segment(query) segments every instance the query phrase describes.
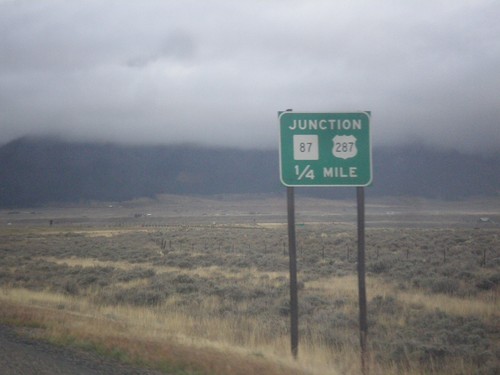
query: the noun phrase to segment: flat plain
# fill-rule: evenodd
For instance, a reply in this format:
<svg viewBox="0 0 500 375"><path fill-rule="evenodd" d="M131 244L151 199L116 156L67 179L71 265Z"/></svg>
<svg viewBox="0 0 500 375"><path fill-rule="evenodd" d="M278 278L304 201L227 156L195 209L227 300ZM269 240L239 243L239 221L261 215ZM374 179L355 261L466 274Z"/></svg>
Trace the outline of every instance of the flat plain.
<svg viewBox="0 0 500 375"><path fill-rule="evenodd" d="M0 320L40 339L86 349L127 362L173 374L360 374L357 290L356 201L315 199L296 195L299 286L299 359L293 360L289 349L289 297L286 207L285 196L229 196L203 197L163 196L126 202L90 203L0 210ZM500 303L498 298L500 279L500 199L474 199L459 202L431 201L415 198L394 198L366 200L366 247L369 365L371 374L495 374L500 372Z"/></svg>

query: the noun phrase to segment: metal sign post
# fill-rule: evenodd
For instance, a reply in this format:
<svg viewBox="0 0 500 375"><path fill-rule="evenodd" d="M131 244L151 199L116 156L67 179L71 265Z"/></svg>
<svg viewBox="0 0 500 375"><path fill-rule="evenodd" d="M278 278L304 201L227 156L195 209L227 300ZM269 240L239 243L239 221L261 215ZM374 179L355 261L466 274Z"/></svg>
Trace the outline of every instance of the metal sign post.
<svg viewBox="0 0 500 375"><path fill-rule="evenodd" d="M366 288L365 279L365 216L364 187L357 187L357 218L358 252L357 262L358 282L359 310L360 347L361 351L361 366L362 374L366 375L368 370L368 362L367 358L368 354L367 347L367 335L368 331L367 314Z"/></svg>
<svg viewBox="0 0 500 375"><path fill-rule="evenodd" d="M289 251L290 288L290 306L291 324L290 328L291 336L291 353L295 360L298 356L298 299L297 276L296 246L295 223L295 214L294 191L294 187L287 187L287 204Z"/></svg>

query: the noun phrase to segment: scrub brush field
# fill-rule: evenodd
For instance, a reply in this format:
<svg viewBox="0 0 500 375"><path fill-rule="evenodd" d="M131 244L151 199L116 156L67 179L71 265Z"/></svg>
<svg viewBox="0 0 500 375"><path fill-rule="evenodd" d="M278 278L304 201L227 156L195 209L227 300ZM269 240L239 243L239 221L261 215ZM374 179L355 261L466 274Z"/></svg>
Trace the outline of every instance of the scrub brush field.
<svg viewBox="0 0 500 375"><path fill-rule="evenodd" d="M285 198L274 196L223 196L211 198L164 196L157 199L105 204L89 204L0 211L0 322L15 326L40 339L93 351L136 365L175 374L359 374L360 370L356 264L356 203L297 197L297 220L299 303L299 357L295 361L290 354L288 261ZM499 201L434 202L412 199L367 201L366 259L367 277L369 366L371 374L493 374L500 372L500 226Z"/></svg>

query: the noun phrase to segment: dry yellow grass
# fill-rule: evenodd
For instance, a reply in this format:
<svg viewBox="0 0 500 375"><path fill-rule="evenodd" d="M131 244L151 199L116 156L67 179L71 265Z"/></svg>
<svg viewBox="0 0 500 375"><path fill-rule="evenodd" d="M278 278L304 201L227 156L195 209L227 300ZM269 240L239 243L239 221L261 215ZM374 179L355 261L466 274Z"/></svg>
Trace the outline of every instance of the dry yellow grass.
<svg viewBox="0 0 500 375"><path fill-rule="evenodd" d="M127 306L96 306L87 299L46 292L35 292L22 289L4 289L0 293L3 320L9 317L18 323L30 325L34 324L45 327L39 333L44 337L58 341L64 341L69 337L78 342L86 343L92 342L109 349L117 345L132 358L150 360L153 364L168 361L177 366L191 366L205 373L213 371L218 374L337 374L332 361L332 357L324 354L326 348L304 345L299 361L294 361L289 354L289 339L285 335L269 341L258 320L254 319L239 320L223 319L213 316L208 316L203 319L196 319L180 311L175 310L171 304L153 309ZM217 305L217 300L205 300L205 308ZM321 365L317 365L317 358L322 358ZM242 336L242 323L246 328Z"/></svg>
<svg viewBox="0 0 500 375"><path fill-rule="evenodd" d="M401 292L397 293L397 298L408 304L419 304L430 310L441 310L451 315L464 316L474 316L486 321L494 321L500 319L500 301L488 297L488 295L494 294L495 290L488 293L484 293L482 298L461 298L444 295L431 295L416 291L411 292Z"/></svg>
<svg viewBox="0 0 500 375"><path fill-rule="evenodd" d="M323 344L318 340L301 340L299 361L293 361L289 353L289 337L285 335L269 339L265 324L257 318L231 319L218 317L216 311L221 302L217 296L206 297L198 308L206 312L203 318L191 316L184 310L177 307L175 297L155 308L124 306L104 306L92 304L92 298L77 298L55 293L3 288L0 294L4 318L6 308L11 305L10 314L26 322L26 313L33 322L45 327L43 335L54 340L66 340L70 337L77 341L95 343L105 348L119 347L131 358L145 358L153 363L169 360L179 366L194 366L203 371L217 370L219 374L339 374L356 374L359 370L359 352L354 348L340 348L335 351ZM367 278L369 297L390 295L407 304L421 304L427 309L440 309L450 314L479 316L483 319L498 319L498 303L441 296L426 295L417 291L407 292L398 291L393 285L376 278ZM330 298L344 297L351 301L355 300L357 295L357 278L353 276L339 277L307 282L304 293L311 291L322 293ZM387 366L383 368L372 362L372 374L399 374L402 370ZM356 303L348 303L339 308L349 314L356 314ZM410 368L405 373L418 375L420 370ZM217 360L226 363L226 370L218 367ZM457 370L462 366L466 374L466 364L455 363ZM242 302L241 310L248 308ZM193 364L191 358L198 358Z"/></svg>
<svg viewBox="0 0 500 375"><path fill-rule="evenodd" d="M379 278L371 277L367 277L366 282L368 294L368 299L378 296L391 296L408 305L413 304L418 304L429 310L439 310L451 315L462 316L474 316L486 321L494 321L500 318L500 299L494 297L496 290L492 290L485 293L478 297L464 298L440 294L430 294L417 289L413 289L409 291L401 291L394 285ZM357 278L354 274L349 276L327 278L311 281L306 284L306 289L321 293L333 298L348 297L354 300L357 298Z"/></svg>
<svg viewBox="0 0 500 375"><path fill-rule="evenodd" d="M168 299L163 305L153 308L125 306L106 306L93 304L92 297L78 298L55 293L3 288L0 293L3 319L10 315L17 323L39 325L45 328L38 333L55 341L73 340L83 343L92 343L107 350L114 347L120 348L132 360L146 360L159 366L165 360L177 366L189 366L208 373L216 369L216 374L325 374L355 374L359 372L359 351L355 348L344 347L333 350L317 339L307 340L301 338L299 361L294 361L290 356L289 337L285 335L269 338L265 322L256 318L221 318L216 312L221 303L220 298L215 296L204 297L198 309L205 312L203 318L192 316L183 309L179 308L175 297ZM498 302L429 295L416 291L408 292L398 291L395 286L376 278L367 278L369 297L391 295L406 304L421 304L427 309L439 309L451 314L477 316L484 320L499 319ZM329 298L345 298L350 301L338 309L350 315L357 313L357 278L353 276L320 279L308 282L303 293L313 292L323 294ZM401 369L385 364L383 368L371 360L371 374L402 374ZM467 364L457 362L453 364L454 373L467 373ZM417 375L421 373L418 368L409 368L403 373ZM244 312L248 307L244 300L239 307ZM225 369L220 367L218 361L225 363ZM79 259L77 264L84 265L84 261ZM257 277L261 274L255 271L253 276ZM140 284L142 280L133 280Z"/></svg>
<svg viewBox="0 0 500 375"><path fill-rule="evenodd" d="M154 265L146 262L140 264L123 261L101 261L94 258L81 258L75 257L67 258L45 257L39 257L39 259L58 264L65 264L73 267L77 266L84 267L111 267L126 270L130 270L138 267L143 268L151 269L158 273L176 272L180 274L195 275L203 277L212 277L218 275L232 279L237 279L250 278L250 282L258 282L259 278L266 277L272 280L288 276L288 272L266 271L260 271L255 268L249 268L242 272L232 272L223 267L217 266L201 267L197 267L190 269L182 269L177 267L161 266Z"/></svg>

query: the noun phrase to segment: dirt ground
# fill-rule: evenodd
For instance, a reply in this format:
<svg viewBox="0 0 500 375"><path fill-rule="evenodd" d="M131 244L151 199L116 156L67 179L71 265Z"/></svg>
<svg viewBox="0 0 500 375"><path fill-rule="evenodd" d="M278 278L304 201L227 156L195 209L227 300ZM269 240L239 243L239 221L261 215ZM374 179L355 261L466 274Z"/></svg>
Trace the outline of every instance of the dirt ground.
<svg viewBox="0 0 500 375"><path fill-rule="evenodd" d="M227 224L234 223L256 225L286 225L287 209L285 195L264 195L260 196L244 195L235 195L208 197L188 197L168 195L163 195L153 199L145 199L123 202L88 202L79 204L49 205L41 207L17 209L0 209L0 226L53 226L55 231L66 226L101 229L105 226L119 226L126 227L141 225L145 228L168 225ZM500 198L480 198L463 201L439 201L405 197L371 199L367 195L366 202L366 227L478 227L483 228L500 226ZM353 194L353 200L328 200L303 197L298 190L295 202L297 224L316 222L355 225L356 221L356 201Z"/></svg>

